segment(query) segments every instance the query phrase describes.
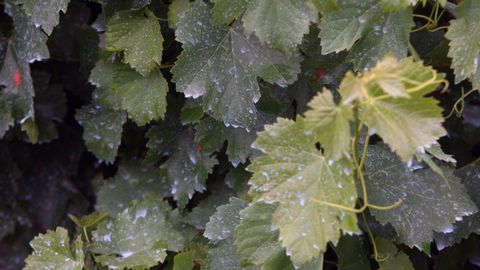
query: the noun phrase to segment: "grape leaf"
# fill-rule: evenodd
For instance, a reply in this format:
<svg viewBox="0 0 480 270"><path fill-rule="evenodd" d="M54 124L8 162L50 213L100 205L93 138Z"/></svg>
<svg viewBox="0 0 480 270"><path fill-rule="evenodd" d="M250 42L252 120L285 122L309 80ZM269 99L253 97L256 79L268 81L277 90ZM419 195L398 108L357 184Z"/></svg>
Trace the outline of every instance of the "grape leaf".
<svg viewBox="0 0 480 270"><path fill-rule="evenodd" d="M211 173L214 165L218 164L218 162L215 158L199 152L198 146L194 141L193 135L189 131L185 131L177 135L178 137L174 143L173 152L169 155L169 159L161 166L167 170L169 180L171 187L171 193L178 204L179 208L183 209L196 191L202 192L206 189L204 184L209 173Z"/></svg>
<svg viewBox="0 0 480 270"><path fill-rule="evenodd" d="M383 256L387 260L380 261L379 264L380 267L379 270L415 270L407 254L400 250L390 241L384 238L377 238L375 240L378 246L379 251Z"/></svg>
<svg viewBox="0 0 480 270"><path fill-rule="evenodd" d="M131 268L138 269L147 269L158 264L158 262L163 262L166 256L166 250L177 251L181 250L185 241L181 233L176 230L174 225L167 220L166 216L170 208L167 203L158 199L150 198L144 200L136 203L124 211L117 215L115 219L108 219L99 224L97 230L92 232L92 243L90 247L91 251L98 254L94 259L100 264L117 269Z"/></svg>
<svg viewBox="0 0 480 270"><path fill-rule="evenodd" d="M368 177L367 186L369 202L378 205L390 205L402 199L402 203L398 207L385 211L371 209L371 213L383 224L390 223L395 229L401 242L409 246L415 246L421 249L424 244L432 241L434 231L441 232L449 232L453 229L452 225L455 221L479 211L469 197L464 187L448 168L443 168L447 182L429 168L409 168L384 146L370 146L367 153L366 172Z"/></svg>
<svg viewBox="0 0 480 270"><path fill-rule="evenodd" d="M174 263L173 270L190 270L194 268L195 263L199 264L204 265L205 261L207 247L205 245L196 243L194 242L185 250L177 254L174 258Z"/></svg>
<svg viewBox="0 0 480 270"><path fill-rule="evenodd" d="M184 106L182 108L180 115L180 119L183 125L190 124L194 124L199 123L204 115L203 108L202 109L201 99L187 99L185 102Z"/></svg>
<svg viewBox="0 0 480 270"><path fill-rule="evenodd" d="M222 148L225 141L228 141L226 152L231 163L236 167L241 163L245 163L247 159L254 154L255 150L251 146L256 137L255 132L251 131L249 132L241 128L227 127L221 122L219 122L211 118L207 118L200 122L196 127L195 140L202 145L202 150L209 154Z"/></svg>
<svg viewBox="0 0 480 270"><path fill-rule="evenodd" d="M256 109L254 105L260 97L257 75L270 82L285 86L295 80L299 67L297 57L293 59L287 59L278 53L262 45L253 37L245 37L240 26L236 23L233 27L213 25L210 9L200 1L193 3L189 11L184 14L179 23L176 33L177 40L183 43L183 51L172 70L173 79L176 83L177 91L184 93L186 97L196 98L202 96L204 110L210 111L213 117L223 121L228 125L250 127L254 125L256 117Z"/></svg>
<svg viewBox="0 0 480 270"><path fill-rule="evenodd" d="M110 86L110 91L118 94L121 98L121 108L127 111L129 117L133 119L139 126L143 126L153 120L157 120L163 117L166 111L167 104L166 97L168 90L167 82L160 71L153 71L144 77L128 67L124 67L116 70L114 74L112 82Z"/></svg>
<svg viewBox="0 0 480 270"><path fill-rule="evenodd" d="M277 206L273 204L267 204L263 202L255 202L240 212L240 223L235 229L236 234L235 245L237 249L237 254L245 264L252 263L257 266L260 266L269 261L282 259L283 257L287 258L286 262L282 263L286 269L293 269L293 266L285 253L285 249L282 248L278 240L279 235L278 230L272 230L272 216Z"/></svg>
<svg viewBox="0 0 480 270"><path fill-rule="evenodd" d="M297 45L301 43L304 34L308 33L310 23L316 23L318 19L318 12L314 5L309 0L258 0L250 3L243 17L243 24L245 29L245 33L248 35L254 32L261 42L265 43L269 46L286 54L292 54L296 49Z"/></svg>
<svg viewBox="0 0 480 270"><path fill-rule="evenodd" d="M84 106L76 112L76 120L84 127L83 138L88 149L90 151L99 159L110 163L114 161L117 154L118 148L121 142L122 128L126 120L126 114L121 111L115 111L107 108L99 104L93 104Z"/></svg>
<svg viewBox="0 0 480 270"><path fill-rule="evenodd" d="M108 217L108 215L97 212L93 212L93 213L80 217L82 218L78 218L70 213L68 216L77 226L88 228L96 228L97 225L103 220Z"/></svg>
<svg viewBox="0 0 480 270"><path fill-rule="evenodd" d="M168 14L168 24L170 28L175 29L176 29L182 13L187 11L190 7L189 0L173 0L171 4L169 5Z"/></svg>
<svg viewBox="0 0 480 270"><path fill-rule="evenodd" d="M339 240L338 244L335 249L338 259L338 270L371 270L370 262L366 253L365 250L362 238L358 236L345 235Z"/></svg>
<svg viewBox="0 0 480 270"><path fill-rule="evenodd" d="M244 13L248 6L252 1L250 0L213 0L214 5L213 10L213 22L217 25L226 24L230 24L234 20L240 18L243 13Z"/></svg>
<svg viewBox="0 0 480 270"><path fill-rule="evenodd" d="M331 91L324 88L323 92L316 95L308 104L311 109L305 113L305 120L307 131L313 133L313 136L318 139L324 151L325 157L333 160L337 160L345 156L346 157L350 156L350 142L351 138L350 127L350 120L353 119L353 114L350 108L342 104L335 104Z"/></svg>
<svg viewBox="0 0 480 270"><path fill-rule="evenodd" d="M105 42L107 50L116 51L123 51L125 57L124 61L137 71L143 76L148 75L156 66L156 64L161 64L162 56L162 50L163 38L159 24L154 14L147 9L132 11L121 11L115 14L109 21L107 25L107 31L105 35Z"/></svg>
<svg viewBox="0 0 480 270"><path fill-rule="evenodd" d="M240 216L239 212L246 207L247 207L247 203L243 200L235 197L231 197L229 203L218 207L215 214L211 216L209 221L206 226L204 236L210 240L215 243L224 240L232 242L235 236L235 227L239 224L240 220Z"/></svg>
<svg viewBox="0 0 480 270"><path fill-rule="evenodd" d="M342 82L339 91L342 96L344 105L354 100L359 100L359 105L362 111L360 117L369 128L371 133L378 133L387 144L405 161L410 160L418 150L433 144L446 133L442 125L443 120L441 107L438 106L438 101L431 97L425 97L425 95L431 93L442 80L442 76L429 67L425 67L421 62L414 62L412 57L398 61L391 54L381 61L371 70L356 77L349 71Z"/></svg>
<svg viewBox="0 0 480 270"><path fill-rule="evenodd" d="M435 240L438 249L441 250L448 246L451 246L456 243L460 243L462 239L466 239L472 233L480 234L480 214L478 212L470 216L466 216L461 220L457 220L453 225L453 231L448 233L436 233ZM455 175L461 179L465 187L467 192L477 207L480 207L480 182L480 161L478 160L460 169L455 172Z"/></svg>
<svg viewBox="0 0 480 270"><path fill-rule="evenodd" d="M350 1L352 0L338 0L337 4L339 8L331 12L325 12L321 18L320 27L321 31L319 36L321 40L322 53L326 54L334 52L339 52L346 49L349 50L357 40L361 38L365 33L377 19L378 14L381 14L380 6L378 0Z"/></svg>
<svg viewBox="0 0 480 270"><path fill-rule="evenodd" d="M136 161L130 161L121 165L117 173L113 179L108 180L102 185L97 193L97 199L96 208L99 212L114 215L122 212L133 203L140 201L153 194L161 197L169 195L169 187L166 178L165 172L142 164Z"/></svg>
<svg viewBox="0 0 480 270"><path fill-rule="evenodd" d="M301 117L297 117L297 122L279 118L276 124L265 126L265 131L259 133L253 146L267 155L256 158L247 169L254 173L250 181L253 192L263 193L259 197L268 203L278 202L279 206L274 213L272 223L274 228L279 228L281 241L295 265L300 265L318 257L326 249L327 241L336 244L341 235L340 231L347 233L355 233L359 232L356 222L356 217L353 213L328 206L320 202L336 203L348 207L353 207L357 196L349 162L327 160L316 147L316 141L315 137L305 132L306 128Z"/></svg>
<svg viewBox="0 0 480 270"><path fill-rule="evenodd" d="M33 239L30 244L34 252L25 259L26 266L22 269L27 270L50 269L60 269L83 270L84 262L83 243L79 236L70 246L70 241L68 235L68 231L61 227L57 227L55 231L48 230L45 234L41 234Z"/></svg>
<svg viewBox="0 0 480 270"><path fill-rule="evenodd" d="M97 87L108 88L112 82L115 71L120 67L120 65L103 60L99 60L95 65L96 66L92 69L91 74L89 78L89 82Z"/></svg>
<svg viewBox="0 0 480 270"><path fill-rule="evenodd" d="M53 29L59 22L59 12L61 11L65 13L67 9L70 0L44 0L40 1L32 0L15 0L17 4L20 4L25 11L32 19L36 26L41 26L48 35L52 34Z"/></svg>
<svg viewBox="0 0 480 270"><path fill-rule="evenodd" d="M410 33L411 28L414 24L412 10L409 8L387 13L382 13L380 18L377 23L374 23L373 26L366 31L363 36L351 49L349 53L349 58L354 64L355 69L360 70L372 68L378 60L380 60L390 52L400 59L407 56L409 43Z"/></svg>
<svg viewBox="0 0 480 270"><path fill-rule="evenodd" d="M465 0L460 3L456 9L456 19L451 21L448 31L445 35L446 38L450 40L448 56L452 59L452 67L455 73L455 81L458 83L468 78L471 80L474 88L480 88L480 69L478 65L480 54L480 48L478 45L480 41L480 23L477 17L480 11L480 2L475 0Z"/></svg>

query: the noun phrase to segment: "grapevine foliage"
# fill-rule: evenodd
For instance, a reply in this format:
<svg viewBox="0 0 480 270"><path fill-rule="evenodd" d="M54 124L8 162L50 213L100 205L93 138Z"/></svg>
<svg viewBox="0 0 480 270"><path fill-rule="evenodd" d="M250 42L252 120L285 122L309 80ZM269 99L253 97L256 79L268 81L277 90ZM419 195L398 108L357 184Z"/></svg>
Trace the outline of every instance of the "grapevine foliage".
<svg viewBox="0 0 480 270"><path fill-rule="evenodd" d="M121 269L228 270L255 269L270 270L475 269L479 267L480 235L480 65L480 24L477 17L480 1L476 0L41 0L5 0L1 2L0 59L0 269Z"/></svg>

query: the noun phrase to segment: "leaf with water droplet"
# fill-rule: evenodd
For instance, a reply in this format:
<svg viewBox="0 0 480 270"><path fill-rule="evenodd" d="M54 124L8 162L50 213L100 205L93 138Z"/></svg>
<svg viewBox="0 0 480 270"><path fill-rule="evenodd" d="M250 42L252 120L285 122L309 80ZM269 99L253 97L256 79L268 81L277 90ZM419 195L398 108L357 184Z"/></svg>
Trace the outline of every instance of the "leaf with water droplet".
<svg viewBox="0 0 480 270"><path fill-rule="evenodd" d="M84 127L83 138L88 150L95 154L98 159L108 162L114 162L118 148L121 142L121 137L124 123L126 122L126 116L125 112L112 110L95 102L92 104L84 106L76 112L76 120Z"/></svg>
<svg viewBox="0 0 480 270"><path fill-rule="evenodd" d="M137 125L142 126L153 120L157 120L163 117L166 111L167 104L166 97L168 90L167 82L160 71L157 70L149 73L147 76L143 77L134 70L127 67L123 67L116 70L109 90L119 95L121 99L121 108L127 111L129 118L131 118L135 121Z"/></svg>
<svg viewBox="0 0 480 270"><path fill-rule="evenodd" d="M317 147L315 137L304 134L307 129L303 117L298 117L296 122L279 117L276 124L265 126L265 131L259 133L254 145L265 154L255 159L247 169L253 173L250 183L254 195L268 203L278 202L279 206L274 212L272 223L274 228L279 228L282 245L286 249L295 265L299 266L319 256L326 250L328 241L336 244L341 235L341 231L345 233L358 233L357 220L354 213L328 206L322 202L337 204L347 207L354 207L357 194L352 173L346 174L345 169L352 171L351 162L340 160L335 162L324 157Z"/></svg>
<svg viewBox="0 0 480 270"><path fill-rule="evenodd" d="M53 29L59 22L59 13L61 10L64 14L66 11L70 0L44 0L40 1L32 0L15 0L16 4L20 4L25 11L32 19L36 26L41 26L48 35L52 34Z"/></svg>
<svg viewBox="0 0 480 270"><path fill-rule="evenodd" d="M176 33L177 40L183 43L183 51L172 70L174 80L178 91L183 93L188 97L196 98L202 96L203 107L205 111L209 111L214 118L222 120L229 125L245 127L250 127L254 126L257 115L255 104L261 97L257 80L258 75L269 82L284 86L295 81L296 75L299 71L298 56L289 59L263 45L253 37L245 37L240 25L236 22L232 27L224 26L215 26L212 21L210 9L201 1L193 2L189 11L184 14L179 23Z"/></svg>
<svg viewBox="0 0 480 270"><path fill-rule="evenodd" d="M360 118L370 130L376 132L405 162L413 157L418 150L433 144L442 136L447 133L442 126L443 119L442 108L438 105L439 101L432 97L424 97L429 93L433 92L442 81L443 77L430 67L426 67L420 62L415 62L412 57L397 60L394 56L388 55L371 70L362 74L355 76L351 72L347 73L340 86L339 92L342 96L342 103L347 104L355 100L361 109Z"/></svg>
<svg viewBox="0 0 480 270"><path fill-rule="evenodd" d="M478 15L480 12L480 2L475 0L465 0L460 3L456 9L455 15L456 19L452 20L445 37L450 40L448 56L453 59L451 66L454 70L456 84L468 78L472 83L474 88L480 88L480 69L479 64L480 52L480 48L478 45L480 41L480 22L478 19Z"/></svg>
<svg viewBox="0 0 480 270"><path fill-rule="evenodd" d="M120 165L117 174L111 179L105 180L97 193L97 198L96 209L100 212L115 215L123 211L133 203L140 201L148 196L153 194L160 197L167 197L169 194L169 186L166 179L166 172L146 165L142 165L139 161L129 161Z"/></svg>
<svg viewBox="0 0 480 270"><path fill-rule="evenodd" d="M146 9L132 11L121 11L115 14L109 21L107 25L107 31L105 35L105 44L107 50L124 52L124 61L137 71L143 76L148 75L156 66L161 64L163 46L163 37L161 33L160 25L155 16L150 10Z"/></svg>
<svg viewBox="0 0 480 270"><path fill-rule="evenodd" d="M98 254L95 257L96 262L111 268L122 269L126 268L143 269L147 269L158 264L164 260L166 256L166 250L174 251L178 251L183 248L185 240L183 236L167 218L170 211L170 206L159 198L148 197L144 200L136 203L113 218L105 220L99 224L97 230L92 232L92 243L89 248L93 253Z"/></svg>
<svg viewBox="0 0 480 270"><path fill-rule="evenodd" d="M172 150L167 161L161 166L167 170L168 180L171 186L171 193L177 202L179 208L183 209L196 191L202 192L206 189L205 182L209 173L211 173L214 165L218 164L217 159L199 151L197 143L195 143L193 136L190 131L186 130L176 135L176 139L173 143L171 150Z"/></svg>
<svg viewBox="0 0 480 270"><path fill-rule="evenodd" d="M210 221L207 223L204 235L207 238L211 241L215 243L225 240L232 242L235 236L235 227L239 224L240 220L240 211L249 205L243 200L235 197L231 197L229 203L218 207L215 214L210 217Z"/></svg>
<svg viewBox="0 0 480 270"><path fill-rule="evenodd" d="M225 24L230 24L234 20L240 18L247 8L247 6L253 1L249 0L213 0L214 5L213 10L213 22L218 25Z"/></svg>
<svg viewBox="0 0 480 270"><path fill-rule="evenodd" d="M366 180L369 203L377 205L390 205L402 199L400 206L384 211L371 209L371 213L383 224L390 223L395 229L401 242L409 246L414 246L422 249L424 243L432 242L434 232L447 232L452 231L454 222L462 217L471 215L477 212L477 208L468 195L465 188L453 174L452 170L447 167L442 167L446 180L429 168L410 168L384 146L371 145L367 153L366 172L368 179Z"/></svg>
<svg viewBox="0 0 480 270"><path fill-rule="evenodd" d="M318 11L311 1L303 0L260 0L256 1L251 1L242 19L246 34L255 33L261 42L265 43L271 47L286 54L292 54L296 49L297 45L301 43L304 34L308 33L310 24L318 22Z"/></svg>
<svg viewBox="0 0 480 270"><path fill-rule="evenodd" d="M34 252L25 259L26 266L22 269L27 270L50 269L62 269L79 270L83 269L84 261L83 243L79 236L71 245L67 230L61 227L57 227L55 231L48 230L45 234L41 234L33 239L30 244Z"/></svg>

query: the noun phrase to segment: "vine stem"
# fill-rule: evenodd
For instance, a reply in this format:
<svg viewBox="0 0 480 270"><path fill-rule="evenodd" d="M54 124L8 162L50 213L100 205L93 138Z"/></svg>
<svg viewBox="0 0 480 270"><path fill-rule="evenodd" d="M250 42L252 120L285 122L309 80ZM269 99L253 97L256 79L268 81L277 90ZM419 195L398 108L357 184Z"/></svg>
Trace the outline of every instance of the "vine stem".
<svg viewBox="0 0 480 270"><path fill-rule="evenodd" d="M86 227L83 227L83 231L87 244L90 244L91 243L87 232Z"/></svg>
<svg viewBox="0 0 480 270"><path fill-rule="evenodd" d="M373 253L374 258L377 262L381 262L387 260L389 256L385 257L381 256L381 254L379 254L375 239L369 225L365 215L365 213L361 213L362 218L364 223L367 230L367 234L369 238L372 245L374 254Z"/></svg>

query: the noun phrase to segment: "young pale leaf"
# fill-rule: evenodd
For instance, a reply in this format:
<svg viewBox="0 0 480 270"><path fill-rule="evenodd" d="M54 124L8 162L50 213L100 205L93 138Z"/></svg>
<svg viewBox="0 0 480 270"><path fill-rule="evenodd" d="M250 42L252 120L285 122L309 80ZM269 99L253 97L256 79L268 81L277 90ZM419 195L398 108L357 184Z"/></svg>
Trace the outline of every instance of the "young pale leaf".
<svg viewBox="0 0 480 270"><path fill-rule="evenodd" d="M169 155L169 159L161 166L167 170L169 180L171 187L171 193L178 204L179 208L183 209L196 191L202 192L206 189L205 184L206 179L209 173L211 173L214 165L219 164L215 157L212 157L199 151L198 145L194 141L193 135L189 131L185 131L177 135L178 136L174 143L172 150L173 152Z"/></svg>
<svg viewBox="0 0 480 270"><path fill-rule="evenodd" d="M334 160L339 160L340 158L350 156L350 144L351 138L350 125L350 121L353 117L353 114L350 108L342 104L335 104L331 91L324 88L323 92L318 93L307 105L311 108L305 114L305 126L307 130L306 132L311 132L314 137L318 139L324 152L326 158Z"/></svg>
<svg viewBox="0 0 480 270"><path fill-rule="evenodd" d="M68 4L71 0L44 0L40 1L34 0L15 0L16 3L22 5L22 7L25 11L32 19L36 26L41 26L48 35L52 34L53 29L59 22L59 12L61 11L65 13L67 9Z"/></svg>
<svg viewBox="0 0 480 270"><path fill-rule="evenodd" d="M338 258L338 269L343 270L371 270L370 262L366 253L362 238L359 236L344 235L340 240L335 250Z"/></svg>
<svg viewBox="0 0 480 270"><path fill-rule="evenodd" d="M105 37L106 49L113 51L123 51L125 57L124 61L137 71L143 76L147 75L155 68L156 64L161 64L162 56L162 51L163 37L161 33L160 25L155 16L150 10L146 9L132 11L121 11L115 14L109 21L107 25L107 30Z"/></svg>
<svg viewBox="0 0 480 270"><path fill-rule="evenodd" d="M124 67L116 70L114 74L112 82L110 86L110 91L118 94L121 98L121 108L127 111L129 117L133 119L139 126L143 126L153 120L157 120L163 117L166 111L167 106L166 95L168 91L168 86L167 82L160 71L153 71L144 77L128 67Z"/></svg>
<svg viewBox="0 0 480 270"><path fill-rule="evenodd" d="M435 72L432 68L423 66L422 62L414 62L413 58L406 58L399 61L389 54L371 70L356 77L351 73L347 73L339 89L343 99L343 103L347 104L354 100L358 100L361 111L360 117L369 128L371 133L378 133L387 144L405 161L411 159L416 152L434 143L446 133L442 125L443 120L441 107L437 105L438 101L432 97L424 97L434 90L442 81L443 77Z"/></svg>
<svg viewBox="0 0 480 270"><path fill-rule="evenodd" d="M166 215L171 210L168 204L158 199L148 198L143 201L136 203L121 213L114 219L108 219L99 224L97 230L92 232L92 238L93 242L90 247L91 252L98 254L95 258L97 262L112 269L122 269L126 268L143 269L147 269L158 264L164 260L166 256L166 250L177 251L181 250L185 241L182 234L175 229L175 226L166 219Z"/></svg>
<svg viewBox="0 0 480 270"><path fill-rule="evenodd" d="M446 38L450 40L448 56L452 59L452 67L455 73L455 79L457 83L469 78L476 89L480 88L480 70L479 66L480 48L478 45L480 42L480 22L478 19L478 15L480 12L480 2L476 0L463 0L458 6L456 10L456 19L452 21L445 36Z"/></svg>
<svg viewBox="0 0 480 270"><path fill-rule="evenodd" d="M213 0L214 5L213 10L213 22L217 25L226 24L230 24L234 20L240 18L247 8L247 6L253 1L249 0Z"/></svg>
<svg viewBox="0 0 480 270"><path fill-rule="evenodd" d="M96 210L100 212L115 215L122 212L132 204L140 201L151 195L162 197L169 195L169 189L165 174L166 173L155 168L147 166L135 161L130 161L121 165L117 173L113 179L107 180L100 188L97 194Z"/></svg>
<svg viewBox="0 0 480 270"><path fill-rule="evenodd" d="M293 266L285 253L285 249L281 247L279 240L278 242L279 235L278 230L272 230L272 216L277 206L274 204L267 204L263 202L255 202L240 212L240 223L235 229L236 236L235 243L237 250L237 254L245 264L251 263L255 265L260 266L272 260L282 260L286 257L286 261L283 268L289 269L293 269Z"/></svg>
<svg viewBox="0 0 480 270"><path fill-rule="evenodd" d="M115 111L98 104L91 104L83 107L77 111L76 116L77 121L84 127L83 138L88 149L90 151L100 160L108 162L114 162L118 148L121 142L121 137L124 123L126 122L126 114L121 111Z"/></svg>
<svg viewBox="0 0 480 270"><path fill-rule="evenodd" d="M480 234L480 212L470 216L463 217L463 219L456 221L453 225L453 231L448 233L435 234L435 241L439 250L441 250L448 246L451 246L457 243L460 243L462 239L466 239L472 233ZM460 178L472 200L473 200L477 207L480 207L480 159L471 164L460 169L455 172L455 175Z"/></svg>
<svg viewBox="0 0 480 270"><path fill-rule="evenodd" d="M380 266L379 270L415 270L407 254L397 248L394 243L386 239L382 238L375 239L377 244L379 252L380 252L385 260L379 262L379 266Z"/></svg>
<svg viewBox="0 0 480 270"><path fill-rule="evenodd" d="M247 206L247 204L244 200L232 197L229 203L218 207L216 213L210 217L210 221L207 223L205 231L204 236L209 239L213 242L216 243L220 241L226 240L232 243L235 236L235 227L239 224L240 220L240 216L239 212Z"/></svg>
<svg viewBox="0 0 480 270"><path fill-rule="evenodd" d="M443 168L446 180L428 168L410 168L383 146L370 146L367 154L366 171L368 178L367 185L368 195L370 203L378 205L390 205L402 199L402 203L398 207L385 211L371 209L371 213L383 224L390 223L395 229L401 242L411 247L415 246L421 249L425 244L432 241L434 231L439 232L452 232L452 223L479 211L468 195L464 187L448 168Z"/></svg>
<svg viewBox="0 0 480 270"><path fill-rule="evenodd" d="M226 152L231 163L236 167L241 163L245 163L249 157L253 155L255 151L251 146L256 137L255 132L251 131L249 132L244 129L224 126L224 123L217 121L211 118L208 118L201 121L196 127L195 140L202 145L202 151L208 153L212 153L221 149L225 141L228 141Z"/></svg>
<svg viewBox="0 0 480 270"><path fill-rule="evenodd" d="M265 43L269 46L286 54L292 54L296 49L297 45L301 43L304 34L308 33L310 24L318 21L318 11L310 0L259 0L257 1L251 1L248 8L243 17L243 23L246 34L250 34L254 32L261 42Z"/></svg>
<svg viewBox="0 0 480 270"><path fill-rule="evenodd" d="M280 54L262 45L253 37L246 37L243 33L241 28L237 23L233 27L223 26L215 26L212 21L210 9L201 1L195 1L189 11L184 14L179 23L176 33L177 40L183 43L183 51L172 70L173 78L176 83L177 91L184 93L186 97L196 98L202 96L204 110L210 111L213 117L223 121L228 125L247 127L253 127L257 114L255 104L261 97L257 80L257 75L270 82L285 86L294 81L299 70L298 59L287 59Z"/></svg>
<svg viewBox="0 0 480 270"><path fill-rule="evenodd" d="M82 270L84 265L84 260L83 243L79 236L70 246L70 241L68 235L68 231L61 227L57 227L55 231L48 231L44 234L37 236L29 243L33 249L33 253L27 257L25 261L26 265L23 269L26 270L51 269L59 269Z"/></svg>
<svg viewBox="0 0 480 270"><path fill-rule="evenodd" d="M355 233L359 232L356 222L356 217L354 213L328 206L322 202L337 204L347 207L354 207L357 196L350 162L327 160L316 147L317 142L314 136L308 133L302 117L297 117L297 122L285 119L279 118L276 124L265 126L265 131L259 133L254 145L258 149L267 155L256 158L248 168L253 174L250 183L253 192L262 193L261 198L268 203L278 202L279 206L273 214L272 227L279 228L282 246L286 248L294 264L299 266L319 256L326 248L328 242L336 243L340 237L342 231L346 233Z"/></svg>

